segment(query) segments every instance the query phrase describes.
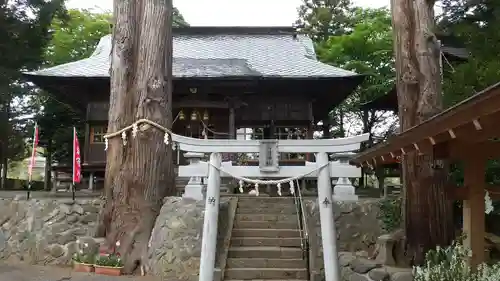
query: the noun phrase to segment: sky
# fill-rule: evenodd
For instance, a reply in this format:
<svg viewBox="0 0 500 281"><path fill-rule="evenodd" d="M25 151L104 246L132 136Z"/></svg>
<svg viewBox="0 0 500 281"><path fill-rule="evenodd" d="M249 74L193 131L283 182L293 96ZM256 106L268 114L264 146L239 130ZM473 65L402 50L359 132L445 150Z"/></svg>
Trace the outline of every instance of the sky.
<svg viewBox="0 0 500 281"><path fill-rule="evenodd" d="M297 8L302 2L302 0L173 0L174 6L178 8L188 23L192 26L291 26L297 18ZM70 8L90 8L105 11L111 11L113 0L68 0L67 5ZM390 0L352 0L357 6L377 8L389 5Z"/></svg>

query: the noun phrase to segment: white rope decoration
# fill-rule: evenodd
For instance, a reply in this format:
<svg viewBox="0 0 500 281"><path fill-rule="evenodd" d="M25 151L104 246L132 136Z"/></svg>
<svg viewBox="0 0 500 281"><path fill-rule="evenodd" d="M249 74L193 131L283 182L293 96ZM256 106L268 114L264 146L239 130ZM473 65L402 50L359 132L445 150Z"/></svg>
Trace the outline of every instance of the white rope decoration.
<svg viewBox="0 0 500 281"><path fill-rule="evenodd" d="M210 163L209 164L217 169L221 172L227 174L236 179L239 180L239 192L244 193L243 187L245 183L253 184L254 188L253 190L255 195L259 197L259 185L277 185L278 190L277 191L278 195L282 196L282 183L288 183L290 187L290 194L295 195L295 187L294 182L311 174L322 169L323 168L329 166L329 162L319 167L317 167L310 171L293 177L275 180L267 180L253 179L240 176L232 174L227 171L221 167L217 167Z"/></svg>
<svg viewBox="0 0 500 281"><path fill-rule="evenodd" d="M170 142L170 135L172 132L167 128L153 121L146 119L139 119L132 124L119 130L116 132L107 134L104 136L105 144L105 150L107 150L109 144L108 139L118 136L121 136L123 142L123 146L127 144L127 132L131 129L133 139L136 137L139 129L139 125L144 123L152 126L164 132L164 143L168 145ZM175 151L176 147L173 143L173 148ZM174 120L174 123L177 118Z"/></svg>

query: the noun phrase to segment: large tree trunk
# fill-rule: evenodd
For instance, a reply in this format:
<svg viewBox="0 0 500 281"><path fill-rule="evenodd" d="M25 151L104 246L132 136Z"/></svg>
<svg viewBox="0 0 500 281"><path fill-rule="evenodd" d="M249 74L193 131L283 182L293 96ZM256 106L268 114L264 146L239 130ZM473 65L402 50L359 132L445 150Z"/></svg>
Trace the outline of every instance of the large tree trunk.
<svg viewBox="0 0 500 281"><path fill-rule="evenodd" d="M396 59L397 87L399 107L400 130L404 131L428 119L442 110L441 81L439 63L439 47L433 33L434 21L433 9L434 1L422 0L392 0L392 5L395 55ZM438 245L449 245L454 237L452 205L443 189L447 179L447 169L434 169L432 155L426 157L413 153L409 153L403 157L404 202L403 207L404 212L403 216L406 237L407 255L415 264L421 264L427 251Z"/></svg>
<svg viewBox="0 0 500 281"><path fill-rule="evenodd" d="M141 118L145 118L171 129L172 119L171 107L172 89L171 72L172 56L171 26L172 12L171 1L159 0L142 1L128 0L114 0L115 22L113 32L113 42L111 72L111 87L108 132L115 132ZM129 273L135 270L138 265L146 265L145 261L151 232L165 196L175 194L174 178L171 146L164 143L164 132L150 126L139 126L139 132L134 140L129 133L127 142L124 146L120 136L109 139L105 183L105 201L102 213L100 235L105 234L107 242L112 245L120 240L121 244L118 250L125 259L125 272Z"/></svg>

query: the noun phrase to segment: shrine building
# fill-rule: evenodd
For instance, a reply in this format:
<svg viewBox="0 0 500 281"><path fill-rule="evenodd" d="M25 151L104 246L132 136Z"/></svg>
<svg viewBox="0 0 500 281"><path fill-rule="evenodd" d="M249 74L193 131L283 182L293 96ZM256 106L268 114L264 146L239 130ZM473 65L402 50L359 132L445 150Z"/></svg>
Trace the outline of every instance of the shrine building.
<svg viewBox="0 0 500 281"><path fill-rule="evenodd" d="M174 118L173 131L181 135L197 138L271 138L284 139L293 138L312 139L315 123L325 121L324 137L328 137L328 113L343 101L363 81L363 76L331 65L325 64L317 60L312 40L300 34L292 27L178 27L173 29L173 77L173 114ZM27 73L25 77L63 102L86 114L86 127L83 138L83 174L92 173L99 177L103 177L106 159L103 136L107 133L108 114L110 91L110 68L111 34L103 37L90 57L77 61ZM300 165L306 160L299 155L282 155L281 161L299 161L294 165Z"/></svg>

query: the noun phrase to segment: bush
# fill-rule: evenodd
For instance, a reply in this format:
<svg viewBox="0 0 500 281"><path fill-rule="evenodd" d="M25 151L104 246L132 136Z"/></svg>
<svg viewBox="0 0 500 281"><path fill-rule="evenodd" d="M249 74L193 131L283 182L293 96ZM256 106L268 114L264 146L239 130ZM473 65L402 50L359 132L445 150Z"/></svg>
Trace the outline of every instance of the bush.
<svg viewBox="0 0 500 281"><path fill-rule="evenodd" d="M470 257L471 253L468 249L464 248L460 242L454 242L451 246L444 248L438 247L434 250L429 251L426 255L425 265L423 266L414 268L414 281L496 281L500 280L500 264L490 265L482 264L477 269L477 271L473 272L467 263L467 258Z"/></svg>
<svg viewBox="0 0 500 281"><path fill-rule="evenodd" d="M400 197L396 198L390 198L384 199L379 203L379 207L380 211L379 218L383 224L382 226L385 231L391 232L401 227L402 220L401 207L401 203L402 201Z"/></svg>

